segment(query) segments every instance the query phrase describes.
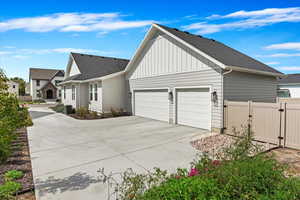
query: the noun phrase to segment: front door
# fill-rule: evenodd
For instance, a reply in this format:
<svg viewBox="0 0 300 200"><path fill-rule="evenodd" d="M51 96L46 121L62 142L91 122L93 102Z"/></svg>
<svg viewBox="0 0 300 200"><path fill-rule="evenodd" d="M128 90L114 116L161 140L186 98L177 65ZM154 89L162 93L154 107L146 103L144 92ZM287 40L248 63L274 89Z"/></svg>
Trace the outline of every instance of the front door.
<svg viewBox="0 0 300 200"><path fill-rule="evenodd" d="M47 100L48 99L53 99L53 91L50 89L46 91Z"/></svg>

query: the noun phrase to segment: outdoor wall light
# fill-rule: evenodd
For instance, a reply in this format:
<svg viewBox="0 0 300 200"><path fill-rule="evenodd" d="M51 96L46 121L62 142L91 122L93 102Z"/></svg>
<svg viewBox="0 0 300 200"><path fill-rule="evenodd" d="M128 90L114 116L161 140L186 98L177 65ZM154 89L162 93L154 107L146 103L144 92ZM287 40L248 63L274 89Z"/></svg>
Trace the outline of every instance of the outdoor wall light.
<svg viewBox="0 0 300 200"><path fill-rule="evenodd" d="M168 95L168 99L171 101L173 101L173 92L171 91L169 91Z"/></svg>
<svg viewBox="0 0 300 200"><path fill-rule="evenodd" d="M212 98L211 96L212 102L216 103L218 100L217 92L215 91L211 93Z"/></svg>

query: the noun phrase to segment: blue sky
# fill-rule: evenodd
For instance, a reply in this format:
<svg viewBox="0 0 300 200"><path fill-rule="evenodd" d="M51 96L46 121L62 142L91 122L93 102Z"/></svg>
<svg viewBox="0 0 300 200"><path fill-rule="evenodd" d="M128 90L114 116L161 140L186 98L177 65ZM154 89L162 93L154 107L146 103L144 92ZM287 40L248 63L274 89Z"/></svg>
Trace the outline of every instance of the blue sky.
<svg viewBox="0 0 300 200"><path fill-rule="evenodd" d="M4 69L9 77L17 76L28 79L28 71L29 67L65 69L69 51L125 58L131 58L152 22L160 23L168 26L177 28L218 40L267 64L285 73L300 73L300 2L296 0L286 0L234 1L203 1L196 0L182 1L108 1L90 0L80 1L46 0L9 1L1 1L0 26L0 67Z"/></svg>

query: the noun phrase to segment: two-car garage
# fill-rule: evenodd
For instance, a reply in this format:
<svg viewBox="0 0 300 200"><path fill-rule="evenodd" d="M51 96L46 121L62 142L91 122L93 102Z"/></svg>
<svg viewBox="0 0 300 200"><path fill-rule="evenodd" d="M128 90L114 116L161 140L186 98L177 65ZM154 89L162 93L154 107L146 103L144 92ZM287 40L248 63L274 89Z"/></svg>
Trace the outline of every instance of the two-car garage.
<svg viewBox="0 0 300 200"><path fill-rule="evenodd" d="M199 87L183 88L177 87L179 88L168 89L164 88L158 89L149 89L135 90L133 99L134 111L135 115L158 120L164 121L168 121L172 118L175 123L209 130L211 129L211 96L209 87Z"/></svg>

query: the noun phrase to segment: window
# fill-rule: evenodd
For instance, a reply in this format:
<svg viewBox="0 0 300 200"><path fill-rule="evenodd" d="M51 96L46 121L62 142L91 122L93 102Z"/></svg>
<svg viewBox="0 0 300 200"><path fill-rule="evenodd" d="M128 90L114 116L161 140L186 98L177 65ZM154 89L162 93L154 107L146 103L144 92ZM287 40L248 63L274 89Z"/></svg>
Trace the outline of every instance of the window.
<svg viewBox="0 0 300 200"><path fill-rule="evenodd" d="M76 86L72 85L72 100L75 100L75 87Z"/></svg>
<svg viewBox="0 0 300 200"><path fill-rule="evenodd" d="M286 98L287 98L291 97L290 92L288 89L279 89L277 92L277 97Z"/></svg>
<svg viewBox="0 0 300 200"><path fill-rule="evenodd" d="M40 86L40 80L36 80L36 85L39 86Z"/></svg>
<svg viewBox="0 0 300 200"><path fill-rule="evenodd" d="M63 94L64 92L63 96L64 94L64 99L66 99L66 86L63 87Z"/></svg>
<svg viewBox="0 0 300 200"><path fill-rule="evenodd" d="M98 99L98 93L97 88L98 88L96 83L95 85L94 83L94 100L97 101Z"/></svg>
<svg viewBox="0 0 300 200"><path fill-rule="evenodd" d="M93 85L91 83L89 92L90 94L90 101L94 100L93 99Z"/></svg>

